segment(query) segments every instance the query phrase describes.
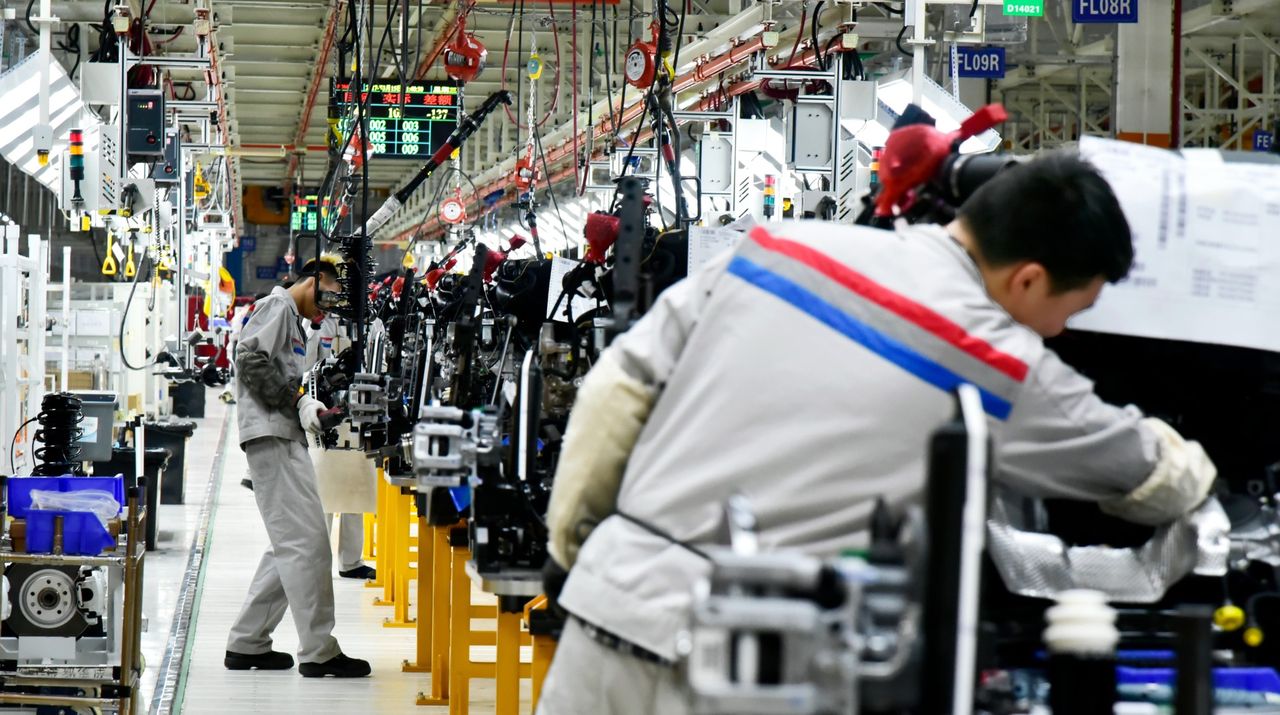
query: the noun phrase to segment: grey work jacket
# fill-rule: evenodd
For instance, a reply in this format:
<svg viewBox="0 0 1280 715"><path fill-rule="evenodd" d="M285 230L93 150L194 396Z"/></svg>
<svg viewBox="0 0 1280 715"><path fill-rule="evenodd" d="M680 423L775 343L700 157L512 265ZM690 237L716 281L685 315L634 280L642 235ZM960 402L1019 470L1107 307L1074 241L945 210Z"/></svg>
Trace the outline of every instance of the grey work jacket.
<svg viewBox="0 0 1280 715"><path fill-rule="evenodd" d="M308 370L318 362L327 358L339 351L334 349L339 345L341 331L336 316L327 316L319 324L318 328L312 325L305 325L306 341L306 354L305 365Z"/></svg>
<svg viewBox="0 0 1280 715"><path fill-rule="evenodd" d="M627 462L616 510L695 546L723 542L722 505L735 492L745 493L757 513L762 549L792 548L823 557L865 545L865 531L878 496L899 508L922 497L929 434L953 413L952 389L962 381L980 388L996 442L995 479L1024 495L1092 500L1121 497L1146 480L1160 458L1157 436L1141 424L1139 410L1106 405L1094 395L1091 384L1044 347L1041 337L1015 321L988 296L972 258L939 227L904 227L896 232L805 221L756 229L733 251L664 293L649 314L611 346L630 375L659 391L654 407ZM691 591L708 570L703 558L615 514L594 529L579 552L560 601L571 613L668 659L676 659L675 637L687 622Z"/></svg>
<svg viewBox="0 0 1280 715"><path fill-rule="evenodd" d="M258 301L241 333L236 350L237 369L236 392L238 422L241 446L254 439L271 436L306 443L305 434L301 426L294 401L305 369L306 341L302 319L292 298L284 288L276 286L271 293ZM260 359L252 365L245 362L252 353L262 353L268 358L264 365ZM286 387L291 387L293 399L285 399Z"/></svg>

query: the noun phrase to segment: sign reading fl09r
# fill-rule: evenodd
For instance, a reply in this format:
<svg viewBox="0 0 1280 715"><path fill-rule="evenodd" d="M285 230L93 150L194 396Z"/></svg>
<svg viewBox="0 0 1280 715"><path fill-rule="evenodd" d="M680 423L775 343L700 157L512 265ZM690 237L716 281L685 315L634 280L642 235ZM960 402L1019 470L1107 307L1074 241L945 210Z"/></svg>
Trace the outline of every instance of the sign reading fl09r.
<svg viewBox="0 0 1280 715"><path fill-rule="evenodd" d="M1006 53L1004 47L958 47L956 62L957 75L962 78L1004 78L1006 71Z"/></svg>
<svg viewBox="0 0 1280 715"><path fill-rule="evenodd" d="M1139 22L1138 13L1139 0L1071 0L1073 21L1077 23L1135 23Z"/></svg>

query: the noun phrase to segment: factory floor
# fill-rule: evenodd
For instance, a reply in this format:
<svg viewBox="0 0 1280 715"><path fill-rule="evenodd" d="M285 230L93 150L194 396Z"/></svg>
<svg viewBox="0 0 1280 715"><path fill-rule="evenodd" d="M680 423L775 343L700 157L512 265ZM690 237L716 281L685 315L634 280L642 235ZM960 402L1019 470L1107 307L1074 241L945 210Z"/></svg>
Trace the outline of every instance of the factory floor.
<svg viewBox="0 0 1280 715"><path fill-rule="evenodd" d="M197 714L239 712L306 713L310 715L363 712L444 715L448 707L417 707L416 694L430 688L430 675L402 673L402 661L414 658L414 630L383 627L392 609L373 605L376 591L359 582L335 577L336 636L346 654L371 661L373 676L357 680L304 679L294 670L279 672L227 671L222 664L227 632L241 606L259 558L267 546L267 537L251 493L239 484L246 475L246 463L237 441L234 407L217 400L218 390L209 390L205 413L187 447L188 469L185 505L161 506L159 549L147 555L144 610L149 622L144 638L143 712ZM481 715L494 712L493 681L472 681L470 713ZM288 614L275 634L275 650L295 653L298 638ZM474 647L473 659L492 660L493 647ZM529 713L528 686L524 683L521 713Z"/></svg>

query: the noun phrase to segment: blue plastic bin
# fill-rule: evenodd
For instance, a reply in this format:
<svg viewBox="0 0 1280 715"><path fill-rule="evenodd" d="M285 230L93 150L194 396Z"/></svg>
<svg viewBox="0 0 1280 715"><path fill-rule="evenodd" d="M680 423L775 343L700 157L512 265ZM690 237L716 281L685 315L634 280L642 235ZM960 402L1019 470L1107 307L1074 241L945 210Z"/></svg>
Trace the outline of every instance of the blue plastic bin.
<svg viewBox="0 0 1280 715"><path fill-rule="evenodd" d="M15 518L27 518L31 503L31 491L36 490L63 492L71 492L85 490L97 490L111 493L123 506L124 500L124 483L122 474L112 477L86 477L74 476L52 477L11 477L7 480L8 490L8 513Z"/></svg>
<svg viewBox="0 0 1280 715"><path fill-rule="evenodd" d="M63 553L69 555L98 555L107 549L115 546L116 541L93 513L43 510L31 510L26 520L26 541L28 553L52 553L54 544L56 517L63 516Z"/></svg>
<svg viewBox="0 0 1280 715"><path fill-rule="evenodd" d="M110 493L123 505L124 499L123 475L112 477L12 477L7 480L9 515L26 520L27 553L52 553L57 516L63 517L63 553L70 555L96 555L115 545L116 541L93 513L44 510L31 509L31 491L36 490L67 492L98 490Z"/></svg>

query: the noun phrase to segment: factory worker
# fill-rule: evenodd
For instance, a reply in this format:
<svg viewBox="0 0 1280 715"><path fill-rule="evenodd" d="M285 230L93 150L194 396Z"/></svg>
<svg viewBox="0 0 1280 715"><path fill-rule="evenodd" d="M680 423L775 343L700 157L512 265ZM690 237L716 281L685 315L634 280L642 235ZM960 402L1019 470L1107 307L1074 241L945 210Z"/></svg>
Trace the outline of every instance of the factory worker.
<svg viewBox="0 0 1280 715"><path fill-rule="evenodd" d="M306 354L303 321L321 321L324 307L341 288L334 264L321 261L304 266L301 279L288 288L277 287L257 304L242 332L236 352L238 420L241 447L245 450L255 498L271 543L259 564L241 613L231 628L224 664L230 670L283 670L293 667L292 656L271 650L273 631L289 608L299 636L299 672L305 677L360 677L370 674L369 663L345 656L331 633L335 623L329 539L304 431L319 433L322 402L299 392Z"/></svg>
<svg viewBox="0 0 1280 715"><path fill-rule="evenodd" d="M1045 347L1042 339L1062 332L1069 317L1093 305L1105 283L1124 279L1134 259L1129 227L1108 184L1077 155L1057 152L1009 169L980 188L949 226L906 226L891 231L808 222L757 227L732 251L662 294L648 314L604 352L583 383L568 426L548 512L551 555L569 573L558 601L570 615L544 687L538 712L544 715L674 714L688 712L675 668L677 634L688 622L692 590L709 570L696 545L721 543L723 503L734 493L744 493L756 511L761 549L794 549L822 557L865 545L870 516L879 496L896 508L920 500L925 478L928 437L954 413L953 387L966 381L980 388L996 444L994 479L1022 495L1095 501L1108 513L1146 525L1175 519L1204 500L1217 473L1200 446L1135 408L1107 405L1092 392L1092 384Z"/></svg>
<svg viewBox="0 0 1280 715"><path fill-rule="evenodd" d="M329 450L318 444L319 438L314 436L308 449L316 470L321 501L326 508L325 523L331 530L335 516L338 522L338 575L344 578L367 580L376 578L376 570L363 562L364 524L363 512L375 510L376 494L376 476L374 463L357 450L348 423L339 426L341 437L353 443L343 449ZM317 324L308 325L306 366L308 370L318 362L341 352L350 345L335 316L329 315ZM358 511L329 512L334 504L365 502Z"/></svg>

